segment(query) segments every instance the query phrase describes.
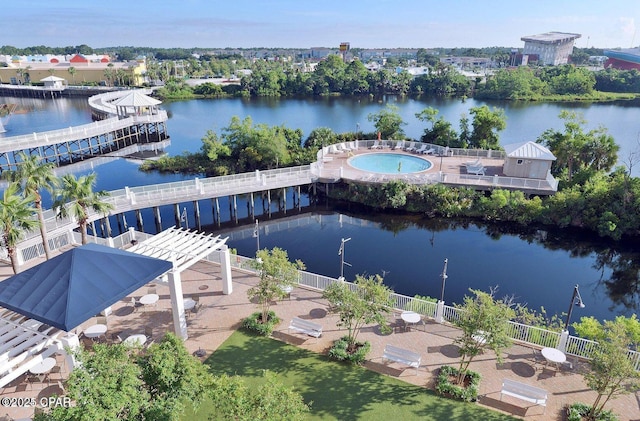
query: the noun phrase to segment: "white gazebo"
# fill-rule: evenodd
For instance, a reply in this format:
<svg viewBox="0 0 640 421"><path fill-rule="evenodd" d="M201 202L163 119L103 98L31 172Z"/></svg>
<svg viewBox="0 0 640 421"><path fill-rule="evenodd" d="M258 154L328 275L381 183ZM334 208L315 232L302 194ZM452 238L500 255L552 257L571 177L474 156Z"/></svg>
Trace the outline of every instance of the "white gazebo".
<svg viewBox="0 0 640 421"><path fill-rule="evenodd" d="M46 89L64 89L64 85L65 79L51 75L47 77L40 80L43 82Z"/></svg>
<svg viewBox="0 0 640 421"><path fill-rule="evenodd" d="M129 248L128 251L146 256L173 262L173 269L168 272L170 293L175 333L183 339L188 338L181 279L180 273L207 256L217 251L221 251L221 271L223 286L223 294L230 294L232 290L232 284L231 265L228 247L226 245L227 237L221 239L220 237L177 228L170 228L154 236Z"/></svg>
<svg viewBox="0 0 640 421"><path fill-rule="evenodd" d="M122 119L130 116L158 114L158 106L162 102L146 95L139 90L133 90L128 94L113 101L112 104L116 107L118 118Z"/></svg>

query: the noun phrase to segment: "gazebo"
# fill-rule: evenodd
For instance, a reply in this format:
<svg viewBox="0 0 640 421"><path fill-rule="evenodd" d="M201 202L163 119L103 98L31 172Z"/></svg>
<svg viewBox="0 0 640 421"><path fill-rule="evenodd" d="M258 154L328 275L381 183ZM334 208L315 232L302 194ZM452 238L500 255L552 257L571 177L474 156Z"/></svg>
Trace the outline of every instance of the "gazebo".
<svg viewBox="0 0 640 421"><path fill-rule="evenodd" d="M134 90L128 94L113 101L112 104L116 107L118 118L123 119L131 116L150 115L157 114L158 110L158 106L162 102L144 94L138 90Z"/></svg>
<svg viewBox="0 0 640 421"><path fill-rule="evenodd" d="M51 75L40 80L43 82L46 89L64 89L64 85L65 79L52 75Z"/></svg>
<svg viewBox="0 0 640 421"><path fill-rule="evenodd" d="M47 357L62 350L64 346L74 347L78 345L78 337L72 333L66 334L84 322L150 281L164 274L174 266L170 262L96 244L89 244L73 249L0 282L0 306L9 309L0 314L0 388L43 361Z"/></svg>
<svg viewBox="0 0 640 421"><path fill-rule="evenodd" d="M170 228L126 250L122 250L93 243L73 248L62 254L0 282L0 306L8 310L0 311L0 388L43 361L47 357L62 350L64 346L78 346L78 338L71 331L84 322L151 281L166 278L169 285L175 333L184 339L188 338L180 273L205 257L217 251L221 251L221 266L224 294L232 293L231 276L231 266L228 248L225 244L227 239L182 229Z"/></svg>

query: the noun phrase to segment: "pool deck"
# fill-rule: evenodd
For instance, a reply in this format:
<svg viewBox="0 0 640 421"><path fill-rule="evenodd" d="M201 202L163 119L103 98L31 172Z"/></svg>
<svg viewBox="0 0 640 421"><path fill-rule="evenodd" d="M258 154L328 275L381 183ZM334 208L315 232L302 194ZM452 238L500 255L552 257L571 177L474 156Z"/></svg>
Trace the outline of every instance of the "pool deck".
<svg viewBox="0 0 640 421"><path fill-rule="evenodd" d="M563 408L569 403L580 402L592 403L597 395L586 386L582 374L586 369L585 362L575 362L572 368L558 368L535 362L532 349L519 345L513 345L506 350L503 363L499 365L493 352L485 352L474 359L470 368L481 374L479 405L534 421L565 419ZM370 325L363 328L358 338L372 342L372 347L365 366L370 369L428 389L433 389L435 376L440 366L446 364L455 366L459 361L458 348L453 342L460 332L450 325L426 321L406 329L397 316L389 315L389 321L394 329L392 334L382 336L378 326ZM205 352L203 360L217 349L240 325L242 319L258 309L247 297L247 290L259 281L254 275L233 269L233 294L223 296L219 265L200 261L182 274L182 282L185 297L198 295L203 308L194 316L190 316L187 321L189 337L184 344L192 354L199 349ZM319 291L305 288L295 288L290 297L274 304L272 308L282 320L273 337L314 352L326 353L333 341L344 335L345 331L336 327L338 316L328 311L328 303ZM129 297L139 298L147 292L144 287L113 305L113 314L109 316L107 338L116 332L122 337L144 332L146 327L153 327L153 341L159 341L166 332L173 331L168 286L159 284L157 288L160 299L155 307L132 309ZM2 397L41 398L63 393L57 385L68 377L68 369L64 366L62 357L58 356L58 365L50 375L49 382L28 384L24 374L1 391ZM546 409L508 396L500 397L502 379L510 379L548 390L549 397ZM419 353L423 359L418 371L396 363L384 363L381 358L386 343ZM610 401L606 408L614 410L621 420L640 420L640 391ZM318 339L288 333L287 325L294 316L322 324L324 334ZM15 418L33 416L34 408L5 407L0 410ZM8 265L0 265L0 279L4 279L12 273ZM78 328L79 332L96 322L93 317ZM92 344L91 339L80 339L89 348Z"/></svg>
<svg viewBox="0 0 640 421"><path fill-rule="evenodd" d="M411 184L426 184L439 183L454 186L465 186L480 190L489 190L497 188L520 190L530 194L539 194L548 195L556 192L546 180L522 179L508 177L503 173L504 159L483 157L479 158L467 156L446 156L418 154L388 147L381 149L371 149L364 147L360 147L352 152L332 153L326 154L319 163L319 169L320 181L327 182L343 181L349 183L384 183L394 180L402 180ZM390 174L374 173L353 167L348 162L349 158L366 154L375 154L378 153L395 153L423 158L429 160L432 164L431 168L420 172L407 174ZM485 175L468 174L464 163L479 159L485 169Z"/></svg>

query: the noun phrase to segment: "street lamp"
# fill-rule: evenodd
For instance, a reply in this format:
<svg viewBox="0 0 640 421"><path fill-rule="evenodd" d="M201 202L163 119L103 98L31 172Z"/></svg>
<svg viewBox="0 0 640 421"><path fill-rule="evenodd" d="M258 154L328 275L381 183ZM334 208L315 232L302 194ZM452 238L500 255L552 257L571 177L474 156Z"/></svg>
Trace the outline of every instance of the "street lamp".
<svg viewBox="0 0 640 421"><path fill-rule="evenodd" d="M444 303L444 293L446 280L448 276L446 272L447 270L448 262L448 258L445 258L443 271L441 275L442 280L441 291L440 301Z"/></svg>
<svg viewBox="0 0 640 421"><path fill-rule="evenodd" d="M360 130L360 125L358 122L356 125L356 141L358 138L358 134Z"/></svg>
<svg viewBox="0 0 640 421"><path fill-rule="evenodd" d="M344 261L344 257L345 251L344 244L349 241L351 240L351 238L347 238L347 239L342 238L341 241L341 245L338 254L341 258L340 265L340 279L344 281L344 266L345 264L349 266L351 266L352 265Z"/></svg>
<svg viewBox="0 0 640 421"><path fill-rule="evenodd" d="M574 288L569 308L564 329L566 331L568 331L570 320L574 305L581 308L585 308L585 304L584 304L579 292L578 285L577 283Z"/></svg>

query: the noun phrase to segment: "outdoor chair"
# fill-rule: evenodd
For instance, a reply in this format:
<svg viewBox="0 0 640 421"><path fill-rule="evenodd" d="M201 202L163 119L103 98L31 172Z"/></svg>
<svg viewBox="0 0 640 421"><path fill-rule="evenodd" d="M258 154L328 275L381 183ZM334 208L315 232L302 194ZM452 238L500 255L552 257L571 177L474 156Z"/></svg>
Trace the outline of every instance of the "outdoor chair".
<svg viewBox="0 0 640 421"><path fill-rule="evenodd" d="M108 318L105 316L97 316L96 319L96 324L101 324L109 326L108 325Z"/></svg>
<svg viewBox="0 0 640 421"><path fill-rule="evenodd" d="M415 149L414 152L418 154L420 154L424 153L427 149L428 145L422 145L419 149Z"/></svg>
<svg viewBox="0 0 640 421"><path fill-rule="evenodd" d="M430 149L421 150L420 153L423 154L431 155L431 154L435 153L435 149L433 148L428 148Z"/></svg>
<svg viewBox="0 0 640 421"><path fill-rule="evenodd" d="M393 148L393 150L400 150L404 149L404 141L398 141Z"/></svg>
<svg viewBox="0 0 640 421"><path fill-rule="evenodd" d="M137 311L136 310L136 305L137 305L135 297L131 297L130 301L130 305L132 308L133 312Z"/></svg>
<svg viewBox="0 0 640 421"><path fill-rule="evenodd" d="M485 176L486 168L481 164L478 166L466 166L466 172L469 174L481 175Z"/></svg>
<svg viewBox="0 0 640 421"><path fill-rule="evenodd" d="M412 152L416 150L415 142L411 142L409 146L404 149L404 150L408 152Z"/></svg>

